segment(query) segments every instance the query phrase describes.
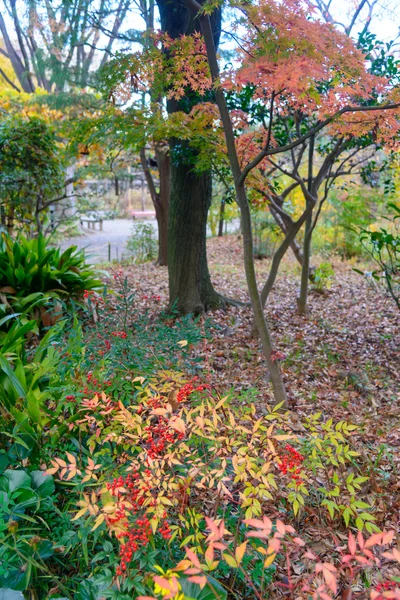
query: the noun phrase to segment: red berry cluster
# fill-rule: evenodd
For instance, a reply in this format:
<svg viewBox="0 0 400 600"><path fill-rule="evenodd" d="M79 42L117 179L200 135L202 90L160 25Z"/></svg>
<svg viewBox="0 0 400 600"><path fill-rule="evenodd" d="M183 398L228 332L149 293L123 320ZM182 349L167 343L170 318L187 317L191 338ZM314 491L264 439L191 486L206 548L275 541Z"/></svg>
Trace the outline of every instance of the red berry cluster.
<svg viewBox="0 0 400 600"><path fill-rule="evenodd" d="M153 459L159 458L164 453L166 445L172 444L175 442L183 439L184 435L183 433L172 430L168 427L168 420L160 416L158 422L159 423L150 425L144 428L147 434L147 438L148 448L147 452L149 457Z"/></svg>
<svg viewBox="0 0 400 600"><path fill-rule="evenodd" d="M288 444L287 443L282 454L281 458L281 462L278 467L281 473L285 475L289 473L293 481L298 485L301 483L301 476L300 478L301 471L300 467L304 460L304 456L300 454L297 450Z"/></svg>
<svg viewBox="0 0 400 600"><path fill-rule="evenodd" d="M114 280L118 280L119 278L123 277L123 271L120 269L116 270L113 270L113 276Z"/></svg>
<svg viewBox="0 0 400 600"><path fill-rule="evenodd" d="M134 522L130 523L128 531L118 534L117 537L124 540L120 547L120 564L117 568L116 572L117 576L122 576L126 572L133 555L139 548L147 545L149 541L152 532L150 523L147 517L139 514L143 511L144 497L144 492L150 491L150 483L145 480L151 478L151 472L149 469L145 469L143 478L138 472L130 473L124 477L120 476L114 479L111 483L107 483L106 486L113 496L119 498L123 497L126 502L122 500L118 502L118 506L114 516L107 518L107 524L114 524L122 520L126 521L129 517L134 518ZM171 535L170 527L166 520L166 514L164 511L163 520L158 530L163 539L169 539ZM156 499L153 498L149 505L156 505Z"/></svg>
<svg viewBox="0 0 400 600"><path fill-rule="evenodd" d="M104 303L104 299L98 294L92 290L84 290L84 299L90 299L91 304L97 306L102 303Z"/></svg>
<svg viewBox="0 0 400 600"><path fill-rule="evenodd" d="M151 526L149 520L145 517L136 519L135 524L131 527L127 533L120 534L116 537L126 537L128 538L125 544L121 544L120 551L120 564L116 571L117 576L121 576L125 573L135 551L137 551L140 546L146 546L150 540L151 530Z"/></svg>
<svg viewBox="0 0 400 600"><path fill-rule="evenodd" d="M195 387L195 383L198 379L196 376L192 381L187 383L178 391L177 396L177 402L180 403L185 401L188 397L188 396L194 392L200 392L206 390L211 390L210 385L206 384L200 384Z"/></svg>
<svg viewBox="0 0 400 600"><path fill-rule="evenodd" d="M165 522L159 527L158 532L164 539L170 539L171 537L171 532L170 527L167 521L163 521Z"/></svg>
<svg viewBox="0 0 400 600"><path fill-rule="evenodd" d="M111 333L112 336L117 337L122 339L126 339L127 337L127 333L123 331L116 331Z"/></svg>
<svg viewBox="0 0 400 600"><path fill-rule="evenodd" d="M387 581L377 585L375 588L377 592L381 593L382 592L388 591L396 588L396 582L392 581Z"/></svg>

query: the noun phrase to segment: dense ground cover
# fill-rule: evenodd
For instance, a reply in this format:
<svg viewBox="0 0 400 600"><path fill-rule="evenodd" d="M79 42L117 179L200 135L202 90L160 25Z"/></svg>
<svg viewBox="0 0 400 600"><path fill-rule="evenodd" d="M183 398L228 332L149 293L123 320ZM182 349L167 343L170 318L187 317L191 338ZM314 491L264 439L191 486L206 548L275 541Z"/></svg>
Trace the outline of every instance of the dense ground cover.
<svg viewBox="0 0 400 600"><path fill-rule="evenodd" d="M398 597L399 562L390 532L384 536L379 531L398 531L400 495L399 482L398 392L399 324L394 305L344 263L334 263L335 276L328 291L311 293L311 315L298 317L294 299L298 276L297 267L288 260L267 309L283 371L290 393L290 413L274 411L256 338L250 337L251 315L248 307L229 307L197 320L177 319L162 310L167 301L167 272L149 264L113 269L103 275L106 289L86 292L84 306L49 330L44 344L28 343L26 369L37 374L35 411L28 392L2 413L5 429L1 444L0 507L2 514L0 583L3 588L22 591L28 598L134 598L141 596L176 598L262 598L269 597L324 598L342 596ZM240 242L235 236L209 240L210 267L216 287L225 294L247 300L240 258ZM267 269L266 260L256 264L261 277Z"/></svg>

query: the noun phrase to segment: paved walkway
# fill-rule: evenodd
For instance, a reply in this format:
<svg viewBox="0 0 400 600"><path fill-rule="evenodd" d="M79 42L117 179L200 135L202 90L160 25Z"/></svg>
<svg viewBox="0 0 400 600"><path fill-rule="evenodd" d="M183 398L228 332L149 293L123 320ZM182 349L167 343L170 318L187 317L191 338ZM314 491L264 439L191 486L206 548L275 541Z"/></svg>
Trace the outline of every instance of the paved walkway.
<svg viewBox="0 0 400 600"><path fill-rule="evenodd" d="M110 243L111 260L120 260L128 256L128 252L126 248L126 242L129 236L132 232L134 223L138 223L142 220L121 219L103 220L103 231L98 231L86 230L82 235L66 239L60 245L63 250L72 245L76 245L79 249L86 249L86 254L89 261L93 263L108 262L109 258L109 245ZM228 224L227 229L229 233L234 233L238 231L239 227L239 220L233 222ZM152 225L157 238L158 227L156 219L147 219L142 221ZM208 236L211 233L208 229Z"/></svg>
<svg viewBox="0 0 400 600"><path fill-rule="evenodd" d="M62 242L61 248L65 249L71 245L75 245L86 250L87 257L91 263L108 262L109 243L110 244L111 260L120 259L127 256L126 241L132 231L134 221L129 219L116 219L112 220L103 220L103 231L88 231L80 236L69 238ZM157 234L157 221L154 219L149 219L145 222L152 224Z"/></svg>

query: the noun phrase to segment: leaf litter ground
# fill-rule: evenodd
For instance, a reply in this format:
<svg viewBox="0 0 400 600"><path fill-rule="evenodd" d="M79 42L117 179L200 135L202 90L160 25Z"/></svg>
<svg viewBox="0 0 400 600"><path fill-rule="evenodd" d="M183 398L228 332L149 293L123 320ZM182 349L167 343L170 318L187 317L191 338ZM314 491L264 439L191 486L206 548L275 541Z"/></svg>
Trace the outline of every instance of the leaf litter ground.
<svg viewBox="0 0 400 600"><path fill-rule="evenodd" d="M298 293L300 270L292 257L287 256L270 298L266 313L276 349L285 356L280 361L288 391L293 428L301 430L301 417L321 411L326 419L332 417L334 421L346 420L359 426L351 441L364 459L365 466L373 480L377 523L380 527L400 530L400 317L394 303L379 290L352 270L352 264L331 258L336 275L330 289L324 293L310 292L309 314L306 318L297 314L296 297ZM208 314L201 325L211 333L203 343L191 349L193 357L200 362L203 379L222 394L232 389L238 402L249 401L249 393L261 414L272 400L267 371L258 340L251 336L251 308L230 306ZM237 236L208 239L208 258L212 279L216 289L225 296L248 302L248 297L242 260L241 239ZM168 302L168 270L148 263L124 267L124 274L128 279L129 288L135 293L135 309L152 320ZM315 544L328 552L326 533L323 528L311 532L304 521L295 526L307 529ZM270 260L255 261L259 284L263 285L268 273ZM335 531L343 540L348 536Z"/></svg>

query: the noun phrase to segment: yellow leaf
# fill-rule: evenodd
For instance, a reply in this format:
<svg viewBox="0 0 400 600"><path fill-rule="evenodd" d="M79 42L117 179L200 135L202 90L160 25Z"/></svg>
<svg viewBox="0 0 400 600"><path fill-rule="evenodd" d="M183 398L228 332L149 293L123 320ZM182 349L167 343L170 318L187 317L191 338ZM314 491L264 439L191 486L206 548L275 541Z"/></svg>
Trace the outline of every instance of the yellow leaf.
<svg viewBox="0 0 400 600"><path fill-rule="evenodd" d="M266 568L270 566L274 561L276 556L276 553L273 553L268 556L267 557L264 562L264 568Z"/></svg>
<svg viewBox="0 0 400 600"><path fill-rule="evenodd" d="M181 418L177 417L169 422L170 427L179 432L185 434L186 430L185 424L183 420Z"/></svg>
<svg viewBox="0 0 400 600"><path fill-rule="evenodd" d="M105 519L104 515L102 514L100 514L97 518L93 527L91 531L93 531L99 527L101 523L103 523Z"/></svg>
<svg viewBox="0 0 400 600"><path fill-rule="evenodd" d="M71 453L67 452L66 451L66 455L71 464L76 465L76 459Z"/></svg>
<svg viewBox="0 0 400 600"><path fill-rule="evenodd" d="M242 560L246 550L247 545L247 541L244 542L236 548L235 553L235 557L238 564L240 564Z"/></svg>
<svg viewBox="0 0 400 600"><path fill-rule="evenodd" d="M87 510L87 506L86 506L78 512L72 519L72 521L74 521L78 519L86 513L88 509Z"/></svg>
<svg viewBox="0 0 400 600"><path fill-rule="evenodd" d="M156 533L159 521L159 519L155 517L150 520L150 524L154 535Z"/></svg>
<svg viewBox="0 0 400 600"><path fill-rule="evenodd" d="M172 506L173 506L173 504L169 499L165 497L161 497L160 499L159 497L160 502L165 505Z"/></svg>
<svg viewBox="0 0 400 600"><path fill-rule="evenodd" d="M178 345L182 348L188 345L188 341L186 340L182 340L178 342Z"/></svg>
<svg viewBox="0 0 400 600"><path fill-rule="evenodd" d="M237 568L238 566L238 564L235 558L226 553L222 553L224 554L222 555L225 561L228 565L229 566L233 568Z"/></svg>

